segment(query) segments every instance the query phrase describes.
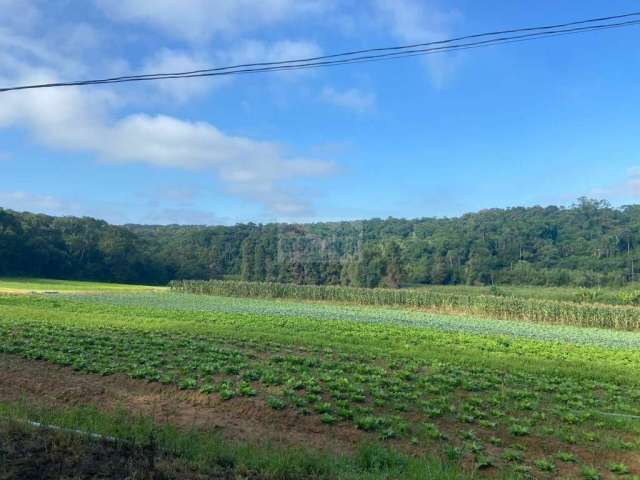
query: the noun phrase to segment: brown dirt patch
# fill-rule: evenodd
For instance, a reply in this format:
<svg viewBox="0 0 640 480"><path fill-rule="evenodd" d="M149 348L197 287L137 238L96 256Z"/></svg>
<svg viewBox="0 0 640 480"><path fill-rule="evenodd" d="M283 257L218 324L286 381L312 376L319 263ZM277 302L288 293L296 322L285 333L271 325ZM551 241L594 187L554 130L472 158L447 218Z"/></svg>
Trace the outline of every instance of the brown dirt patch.
<svg viewBox="0 0 640 480"><path fill-rule="evenodd" d="M102 376L76 372L71 369L40 361L31 361L13 356L0 354L0 401L25 401L32 405L57 407L72 406L93 406L101 409L112 410L123 408L132 414L140 414L154 418L159 423L168 422L176 426L188 428L193 427L210 431L219 431L225 438L318 448L335 452L353 451L366 435L353 427L342 425L329 426L322 424L317 416L305 416L290 410L276 411L268 407L263 399L237 398L224 402L214 395L205 395L198 392L180 390L175 387L133 379L121 374Z"/></svg>

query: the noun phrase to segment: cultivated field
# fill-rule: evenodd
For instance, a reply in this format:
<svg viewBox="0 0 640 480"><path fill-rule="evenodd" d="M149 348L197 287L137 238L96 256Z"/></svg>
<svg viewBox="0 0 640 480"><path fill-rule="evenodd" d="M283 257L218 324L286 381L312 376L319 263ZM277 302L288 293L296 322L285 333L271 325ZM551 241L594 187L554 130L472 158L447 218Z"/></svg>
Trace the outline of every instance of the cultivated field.
<svg viewBox="0 0 640 480"><path fill-rule="evenodd" d="M41 290L59 294L0 295L0 431L0 458L17 459L16 451L1 445L23 445L44 467L54 462L53 453L76 449L104 462L104 452L80 435L31 427L16 420L31 420L115 437L125 442L110 443L107 467L181 478L485 478L638 478L640 468L640 314L637 307L509 295L469 295L459 292L301 287L232 282L175 283L172 290L55 287L43 282Z"/></svg>
<svg viewBox="0 0 640 480"><path fill-rule="evenodd" d="M590 288L578 287L549 287L501 285L497 287L457 285L430 285L426 287L418 287L433 291L452 294L475 295L491 295L508 296L522 298L533 298L549 300L567 301L580 303L593 302L620 305L640 305L640 285L633 283L623 288L605 287L594 287Z"/></svg>
<svg viewBox="0 0 640 480"><path fill-rule="evenodd" d="M0 293L55 293L64 292L69 293L92 292L130 292L153 291L161 291L166 289L163 287L153 287L137 285L130 285L80 281L28 278L4 278L0 280Z"/></svg>
<svg viewBox="0 0 640 480"><path fill-rule="evenodd" d="M489 295L484 292L460 293L460 287L452 287L449 291L441 288L431 289L385 289L351 288L328 286L297 285L262 282L248 282L211 280L209 281L175 281L170 283L172 291L201 294L248 297L277 298L337 302L365 305L386 305L425 309L429 309L442 313L461 313L488 316L493 318L526 320L541 323L563 324L581 326L636 330L640 329L640 309L633 306L622 306L598 303L587 299L579 303L526 296Z"/></svg>

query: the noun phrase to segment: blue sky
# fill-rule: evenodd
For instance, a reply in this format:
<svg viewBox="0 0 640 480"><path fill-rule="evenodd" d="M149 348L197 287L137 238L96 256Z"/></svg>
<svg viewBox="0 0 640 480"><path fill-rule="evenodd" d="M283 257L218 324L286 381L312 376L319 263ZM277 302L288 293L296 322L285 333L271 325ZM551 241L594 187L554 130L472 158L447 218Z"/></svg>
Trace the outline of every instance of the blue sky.
<svg viewBox="0 0 640 480"><path fill-rule="evenodd" d="M640 88L640 26L431 56L305 71L228 77L28 91L0 94L0 207L62 215L89 215L115 222L232 224L237 222L316 221L381 217L452 216L484 208L542 204L568 205L583 195L609 200L614 205L636 203L640 195ZM6 85L191 69L255 61L289 59L370 47L437 40L472 33L624 13L637 10L637 1L540 1L535 3L506 1L341 0L127 0L61 1L0 0L0 85Z"/></svg>

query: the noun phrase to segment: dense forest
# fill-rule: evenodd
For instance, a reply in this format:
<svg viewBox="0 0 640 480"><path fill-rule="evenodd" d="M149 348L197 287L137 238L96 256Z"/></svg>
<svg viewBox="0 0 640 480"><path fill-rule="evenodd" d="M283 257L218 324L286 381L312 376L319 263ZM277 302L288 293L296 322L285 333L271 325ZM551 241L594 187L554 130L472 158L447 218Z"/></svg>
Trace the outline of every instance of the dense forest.
<svg viewBox="0 0 640 480"><path fill-rule="evenodd" d="M338 284L370 287L427 284L495 284L570 285L584 286L617 285L640 279L637 274L640 247L640 204L613 209L607 202L582 198L572 207L534 207L485 210L455 218L388 219L310 224L240 224L233 226L156 226L134 225L115 226L92 218L58 217L0 209L0 276L32 276L136 283L163 284L172 279L235 278L256 281L293 282L303 284Z"/></svg>

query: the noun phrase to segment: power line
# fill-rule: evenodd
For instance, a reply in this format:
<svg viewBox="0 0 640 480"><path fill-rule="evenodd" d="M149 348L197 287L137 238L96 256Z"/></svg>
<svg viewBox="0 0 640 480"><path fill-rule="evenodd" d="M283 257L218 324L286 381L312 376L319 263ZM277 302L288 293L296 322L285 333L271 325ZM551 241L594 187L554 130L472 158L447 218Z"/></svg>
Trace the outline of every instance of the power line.
<svg viewBox="0 0 640 480"><path fill-rule="evenodd" d="M241 68L271 66L295 63L310 62L314 62L333 58L351 56L383 51L393 51L444 44L481 37L525 32L530 31L539 30L543 31L558 28L563 28L582 24L616 20L629 17L640 16L640 11L620 15L583 20L560 24L538 27L529 27L507 30L468 35L444 40L398 46L373 48L299 59L291 60L250 63L241 64L230 66L196 70L184 72L177 72L161 74L146 74L116 77L100 80L103 81L109 81L122 80L130 78L143 78L159 76L176 75L186 75L228 70Z"/></svg>
<svg viewBox="0 0 640 480"><path fill-rule="evenodd" d="M155 74L159 76L134 76L113 80L100 80L92 81L86 84L101 83L117 83L131 81L137 81L203 77L210 76L219 76L248 73L255 73L312 68L378 61L451 51L464 50L494 45L520 42L545 37L552 37L602 29L617 28L640 24L640 19L630 22L584 27L579 29L561 30L518 36L505 37L477 42L425 49L408 50L401 52L351 58L342 60L297 64L279 65L271 67L244 69L229 71L205 73L197 73Z"/></svg>
<svg viewBox="0 0 640 480"><path fill-rule="evenodd" d="M216 76L221 76L323 67L385 60L476 48L538 39L615 28L622 28L640 24L640 19L593 25L586 25L601 22L640 16L640 11L625 14L575 21L561 24L513 29L469 35L444 40L408 45L373 48L300 59L268 62L251 63L182 72L134 75L100 79L25 85L0 88L0 92L31 89L116 83ZM484 37L496 37L478 41L462 43L457 42ZM527 32L520 35L509 34ZM580 27L575 25L585 25Z"/></svg>
<svg viewBox="0 0 640 480"><path fill-rule="evenodd" d="M385 60L393 58L399 58L450 51L464 50L506 43L514 43L542 37L551 37L601 29L618 28L633 25L640 24L640 20L626 22L561 30L542 32L518 36L503 37L477 42L424 49L408 50L400 52L366 56L331 61L296 64L279 65L268 67L241 69L230 71L216 71L208 73L193 73L189 72L172 74L143 75L102 80L96 80L66 84L47 84L42 86L54 86L109 83L118 83L132 81L139 81L216 76L301 69L340 65Z"/></svg>
<svg viewBox="0 0 640 480"><path fill-rule="evenodd" d="M252 73L309 68L356 63L429 54L445 51L461 50L504 43L512 43L526 40L612 28L619 28L639 24L640 20L567 29L551 30L515 36L495 38L483 41L424 49L405 50L382 54L370 55L331 61L298 63L306 60L297 60L274 62L267 62L186 72L175 73L138 75L103 79L18 86L0 89L0 92L16 90L111 83L182 78L231 75L243 73ZM315 58L332 58L350 54L346 53L324 56ZM270 67L249 68L237 69L244 66L251 67L255 65L275 65ZM422 45L431 45L449 42L449 40L419 44ZM518 29L517 31L540 29L548 27L533 27L526 29ZM466 38L476 37L496 34L491 33L473 35ZM394 50L408 47L387 47L383 50ZM640 15L640 14L625 14L625 18L632 15ZM587 23L589 20L572 23ZM374 49L379 51L384 49Z"/></svg>

